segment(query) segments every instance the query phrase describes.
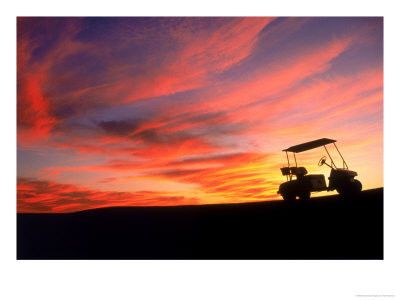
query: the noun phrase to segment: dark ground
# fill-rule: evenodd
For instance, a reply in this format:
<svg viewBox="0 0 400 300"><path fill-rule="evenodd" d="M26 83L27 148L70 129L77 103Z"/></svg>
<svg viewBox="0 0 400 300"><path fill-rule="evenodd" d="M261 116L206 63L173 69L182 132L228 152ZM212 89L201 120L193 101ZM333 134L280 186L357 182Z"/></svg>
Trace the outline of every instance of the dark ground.
<svg viewBox="0 0 400 300"><path fill-rule="evenodd" d="M291 205L278 201L256 203L166 207L122 207L104 208L64 214L17 214L17 259L383 259L383 188L364 191L355 199L347 199L335 196L313 198L307 203L297 202Z"/></svg>

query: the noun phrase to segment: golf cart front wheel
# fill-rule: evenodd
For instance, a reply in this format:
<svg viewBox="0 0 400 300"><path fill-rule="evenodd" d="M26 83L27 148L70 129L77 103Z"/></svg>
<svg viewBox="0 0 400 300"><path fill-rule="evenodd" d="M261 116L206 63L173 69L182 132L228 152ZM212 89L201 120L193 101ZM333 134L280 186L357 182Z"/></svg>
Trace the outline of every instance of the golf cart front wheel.
<svg viewBox="0 0 400 300"><path fill-rule="evenodd" d="M339 194L342 195L354 195L360 193L362 189L362 185L360 181L355 179L353 182L349 182L346 184L341 185L341 186L336 189Z"/></svg>
<svg viewBox="0 0 400 300"><path fill-rule="evenodd" d="M355 179L353 185L354 192L357 193L361 192L362 188L362 185L360 181Z"/></svg>

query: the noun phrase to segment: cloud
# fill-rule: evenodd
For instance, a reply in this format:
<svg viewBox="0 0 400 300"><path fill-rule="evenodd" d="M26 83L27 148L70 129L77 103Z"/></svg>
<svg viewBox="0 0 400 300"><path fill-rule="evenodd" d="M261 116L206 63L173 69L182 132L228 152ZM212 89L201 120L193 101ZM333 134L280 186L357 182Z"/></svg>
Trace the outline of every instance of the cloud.
<svg viewBox="0 0 400 300"><path fill-rule="evenodd" d="M30 143L42 138L47 139L54 129L65 130L64 119L94 112L98 108L117 105L123 102L174 94L187 90L205 86L210 69L222 70L238 62L249 55L257 39L257 35L273 18L208 18L206 27L202 19L191 18L185 19L156 19L159 24L143 22L142 26L159 26L162 30L155 39L161 47L155 45L156 52L146 51L139 71L135 68L136 58L139 54L137 46L142 47L151 40L138 31L131 23L138 20L98 19L66 18L62 19L42 18L18 18L18 105L19 142ZM100 121L100 127L111 134L122 135L126 132L124 128L135 127L134 123L118 123L122 120ZM96 45L104 39L104 29L116 37L112 46L108 44ZM179 41L176 46L167 49L163 48L168 36L173 40ZM161 57L167 58L155 67L154 63ZM97 33L88 40L87 30ZM131 55L122 54L125 60L121 61L118 55L132 51ZM171 31L168 27L173 25L176 29ZM150 28L144 31L150 35ZM125 63L131 61L133 65Z"/></svg>
<svg viewBox="0 0 400 300"><path fill-rule="evenodd" d="M267 200L271 198L267 195L272 191L276 190L281 180L277 180L276 175L279 171L279 167L273 161L271 156L264 153L233 153L227 154L192 157L173 162L165 168L161 169L131 178L133 180L139 180L143 178L153 179L158 178L191 184L195 184L202 191L211 196L220 197L219 201L226 201L230 202L241 201L255 201L260 199ZM276 199L275 195L272 199Z"/></svg>
<svg viewBox="0 0 400 300"><path fill-rule="evenodd" d="M133 193L123 192L92 190L86 187L69 184L62 184L50 181L29 179L27 178L18 178L17 185L17 196L18 202L17 209L19 213L34 212L70 212L100 207L115 206L156 206L175 205L198 204L200 200L194 197L188 197L177 195L173 195L166 193L160 193L149 191L142 191Z"/></svg>
<svg viewBox="0 0 400 300"><path fill-rule="evenodd" d="M133 119L135 120L120 120L104 121L100 121L98 124L99 127L104 130L106 134L114 135L119 136L126 136L138 129L143 120L137 119Z"/></svg>
<svg viewBox="0 0 400 300"><path fill-rule="evenodd" d="M24 89L18 93L19 98L17 107L18 121L20 132L25 129L29 129L28 133L20 137L23 139L33 139L46 138L49 136L52 129L56 124L58 120L50 115L50 103L48 98L44 96L40 83L41 81L40 76L28 78L24 83Z"/></svg>
<svg viewBox="0 0 400 300"><path fill-rule="evenodd" d="M66 19L54 18L26 18L18 17L17 22L18 29L17 38L17 109L18 141L21 143L33 143L39 140L47 139L50 135L52 130L59 121L52 113L53 100L46 90L49 85L50 78L48 74L49 69L56 63L75 51L80 46L70 40L76 29L76 22L70 22Z"/></svg>

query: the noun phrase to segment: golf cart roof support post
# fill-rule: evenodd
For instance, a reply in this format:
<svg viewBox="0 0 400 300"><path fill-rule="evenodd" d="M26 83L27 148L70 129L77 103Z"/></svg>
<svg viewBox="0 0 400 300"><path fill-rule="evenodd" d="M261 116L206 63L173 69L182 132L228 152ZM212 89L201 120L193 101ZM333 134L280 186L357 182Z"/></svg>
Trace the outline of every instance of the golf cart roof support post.
<svg viewBox="0 0 400 300"><path fill-rule="evenodd" d="M349 169L348 168L348 166L343 157L341 154L341 153L335 143L333 143L341 158L342 158L343 164L343 168Z"/></svg>
<svg viewBox="0 0 400 300"><path fill-rule="evenodd" d="M285 151L287 158L288 163L288 167L290 167L290 163L289 158L287 151Z"/></svg>
<svg viewBox="0 0 400 300"><path fill-rule="evenodd" d="M297 162L295 152L293 152L295 162L296 168L297 166Z"/></svg>
<svg viewBox="0 0 400 300"><path fill-rule="evenodd" d="M289 158L288 153L289 152L285 151L287 158L288 164L288 168L290 168L290 162ZM290 174L285 176L287 177L287 181L292 180L292 175Z"/></svg>
<svg viewBox="0 0 400 300"><path fill-rule="evenodd" d="M331 156L330 155L330 154L327 149L325 145L322 147L324 147L331 161L331 162L336 169L337 169L337 168Z"/></svg>

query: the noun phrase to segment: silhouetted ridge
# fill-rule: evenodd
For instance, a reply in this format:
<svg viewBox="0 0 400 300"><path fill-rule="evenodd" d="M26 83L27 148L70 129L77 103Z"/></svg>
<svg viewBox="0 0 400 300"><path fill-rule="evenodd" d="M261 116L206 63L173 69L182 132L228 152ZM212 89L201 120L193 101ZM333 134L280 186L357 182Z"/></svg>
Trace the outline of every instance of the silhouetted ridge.
<svg viewBox="0 0 400 300"><path fill-rule="evenodd" d="M17 214L17 259L383 259L383 188L362 192L357 199L345 198L337 195L315 198L305 202L298 200L293 203L276 201L230 204L158 207L109 207L64 214Z"/></svg>

